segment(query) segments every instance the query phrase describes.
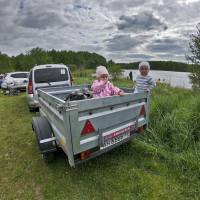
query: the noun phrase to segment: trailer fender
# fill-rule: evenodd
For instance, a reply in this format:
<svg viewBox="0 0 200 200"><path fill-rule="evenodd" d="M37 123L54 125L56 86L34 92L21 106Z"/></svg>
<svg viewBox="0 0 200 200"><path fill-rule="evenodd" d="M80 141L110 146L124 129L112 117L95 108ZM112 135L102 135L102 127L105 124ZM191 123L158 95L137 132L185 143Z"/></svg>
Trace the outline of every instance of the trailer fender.
<svg viewBox="0 0 200 200"><path fill-rule="evenodd" d="M32 128L36 135L37 142L40 150L43 155L46 153L54 152L57 151L56 139L54 136L53 130L52 130L51 126L46 117L42 116L38 117L33 117L32 120Z"/></svg>

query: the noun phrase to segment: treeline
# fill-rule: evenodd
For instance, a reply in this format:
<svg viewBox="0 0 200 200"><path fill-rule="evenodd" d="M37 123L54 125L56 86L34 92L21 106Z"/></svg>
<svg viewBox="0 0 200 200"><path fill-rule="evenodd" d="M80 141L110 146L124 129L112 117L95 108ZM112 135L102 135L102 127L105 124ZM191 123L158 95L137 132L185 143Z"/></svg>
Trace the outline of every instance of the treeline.
<svg viewBox="0 0 200 200"><path fill-rule="evenodd" d="M129 64L123 63L116 63L111 60L107 61L104 57L98 54L81 51L80 52L68 51L64 50L60 51L54 50L46 51L38 47L28 51L24 54L20 54L16 56L9 57L8 55L0 53L0 73L3 73L13 71L29 71L33 66L42 64L53 63L61 63L65 64L69 66L73 69L79 69L84 67L87 68L94 68L99 65L102 65L124 69L138 69L138 62L128 63ZM150 61L151 69L158 70L181 71L191 71L192 66L185 63L176 62L170 61Z"/></svg>
<svg viewBox="0 0 200 200"><path fill-rule="evenodd" d="M78 52L68 51L58 51L54 50L46 51L42 49L37 47L29 51L24 54L18 54L20 55L10 57L5 54L0 53L0 73L2 73L12 71L29 71L33 66L43 64L60 63L65 64L71 67L72 68L77 68L84 67L91 68L95 67L99 65L107 65L107 63L106 59L102 56L95 53L91 53L82 51Z"/></svg>
<svg viewBox="0 0 200 200"><path fill-rule="evenodd" d="M193 70L194 65L190 64L183 63L179 62L171 61L149 61L151 68L151 69L155 70L172 71L189 72ZM138 69L139 62L136 62L132 63L118 63L122 68L129 69Z"/></svg>

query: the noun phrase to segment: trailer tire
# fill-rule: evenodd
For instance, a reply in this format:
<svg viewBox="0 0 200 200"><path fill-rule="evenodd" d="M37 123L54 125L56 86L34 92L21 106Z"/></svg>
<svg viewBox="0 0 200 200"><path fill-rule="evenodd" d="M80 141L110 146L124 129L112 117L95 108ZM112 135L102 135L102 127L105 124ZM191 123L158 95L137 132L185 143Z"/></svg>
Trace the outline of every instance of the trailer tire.
<svg viewBox="0 0 200 200"><path fill-rule="evenodd" d="M56 141L54 140L52 139L54 138L54 134L50 124L45 116L39 117L33 117L32 120L32 128L36 135L36 139L38 144L39 149L42 154L44 160L48 162L54 160L55 156L55 152L57 151ZM45 141L47 139L51 139L54 141Z"/></svg>

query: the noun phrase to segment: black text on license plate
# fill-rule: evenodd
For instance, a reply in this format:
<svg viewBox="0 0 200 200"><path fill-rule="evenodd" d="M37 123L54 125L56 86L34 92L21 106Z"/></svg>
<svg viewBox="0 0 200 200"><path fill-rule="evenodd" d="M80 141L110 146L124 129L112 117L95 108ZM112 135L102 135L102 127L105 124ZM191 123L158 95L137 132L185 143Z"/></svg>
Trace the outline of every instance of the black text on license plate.
<svg viewBox="0 0 200 200"><path fill-rule="evenodd" d="M101 148L102 149L106 148L115 144L129 137L130 137L130 127L127 127L127 128L120 130L110 134L103 137L103 144Z"/></svg>

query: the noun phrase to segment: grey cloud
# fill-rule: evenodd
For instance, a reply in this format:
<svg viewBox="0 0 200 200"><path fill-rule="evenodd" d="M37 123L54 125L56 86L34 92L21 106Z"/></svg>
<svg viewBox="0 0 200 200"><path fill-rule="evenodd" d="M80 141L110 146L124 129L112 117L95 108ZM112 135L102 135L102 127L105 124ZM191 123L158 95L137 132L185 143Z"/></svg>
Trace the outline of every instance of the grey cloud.
<svg viewBox="0 0 200 200"><path fill-rule="evenodd" d="M107 49L111 51L122 51L129 50L137 46L140 42L136 40L135 39L130 37L130 35L116 35L115 37L111 39L106 40L104 40L108 42L107 45Z"/></svg>
<svg viewBox="0 0 200 200"><path fill-rule="evenodd" d="M151 60L151 59L155 57L151 55L150 55L143 53L145 54L141 53L130 53L132 54L127 54L126 57L129 58L138 59L136 60L140 59L141 60L142 59L147 60Z"/></svg>
<svg viewBox="0 0 200 200"><path fill-rule="evenodd" d="M161 16L169 22L172 26L174 25L179 26L183 23L187 22L188 23L189 21L193 23L193 25L196 20L196 24L200 18L200 16L196 14L199 13L200 1L192 2L191 1L188 5L186 2L188 1L185 1L185 3L180 4L178 1L170 0L166 1L162 1L164 2L162 4L158 4L156 3L152 5L154 7L154 11L160 16ZM184 2L184 0L182 1Z"/></svg>
<svg viewBox="0 0 200 200"><path fill-rule="evenodd" d="M177 37L176 39L165 38L167 39L158 39L152 42L152 43L147 46L147 50L153 52L167 52L172 54L176 53L179 54L183 54L185 53L185 49L183 43L186 41L178 41Z"/></svg>
<svg viewBox="0 0 200 200"><path fill-rule="evenodd" d="M103 1L101 0L100 3L101 1L100 5L104 7L106 7L111 10L115 11L119 11L123 9L123 10L131 7L134 8L132 7L136 8L135 7L143 5L147 0L126 0L126 2L124 2L120 0L110 1Z"/></svg>
<svg viewBox="0 0 200 200"><path fill-rule="evenodd" d="M25 5L26 0L23 0L19 1L19 8L22 9L24 8L24 3Z"/></svg>
<svg viewBox="0 0 200 200"><path fill-rule="evenodd" d="M12 9L17 7L17 2L14 0L6 0L8 1L4 0L5 1L0 0L0 17L6 17L4 16L9 17L13 18L12 17L14 13L15 14L16 13L16 9ZM3 19L6 20L8 19Z"/></svg>
<svg viewBox="0 0 200 200"><path fill-rule="evenodd" d="M145 30L158 29L162 28L160 29L166 30L167 29L167 25L162 22L161 21L160 19L156 18L153 14L149 13L146 13L144 12L137 15L129 16L123 15L119 18L120 22L117 25L118 29L127 31L126 30L138 31Z"/></svg>
<svg viewBox="0 0 200 200"><path fill-rule="evenodd" d="M83 3L79 0L77 0L79 1L75 0L73 4L73 8L76 9L82 9L87 10L91 10L92 8L86 5L82 4Z"/></svg>
<svg viewBox="0 0 200 200"><path fill-rule="evenodd" d="M17 54L38 46L45 49L70 50L80 51L81 49L102 54L108 59L113 59L116 61L127 61L147 59L148 60L159 59L177 59L184 55L184 51L189 39L189 34L195 31L195 26L200 20L199 9L200 5L200 1L186 5L185 3L180 4L173 0L164 1L148 0L126 0L122 1L118 0L58 0L0 0L0 51L13 55Z"/></svg>
<svg viewBox="0 0 200 200"><path fill-rule="evenodd" d="M101 46L96 44L97 45L93 44L88 45L90 44L86 45L81 45L80 48L81 51L89 51L87 50L94 52L100 51L104 48L102 47Z"/></svg>
<svg viewBox="0 0 200 200"><path fill-rule="evenodd" d="M18 18L17 23L18 24L24 27L30 28L45 29L48 27L52 27L57 26L63 23L62 22L62 21L56 13L44 11L36 13L31 11L27 12L29 13L24 14Z"/></svg>

